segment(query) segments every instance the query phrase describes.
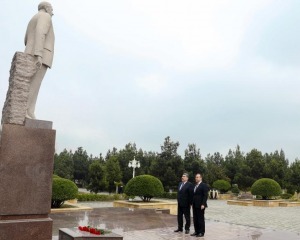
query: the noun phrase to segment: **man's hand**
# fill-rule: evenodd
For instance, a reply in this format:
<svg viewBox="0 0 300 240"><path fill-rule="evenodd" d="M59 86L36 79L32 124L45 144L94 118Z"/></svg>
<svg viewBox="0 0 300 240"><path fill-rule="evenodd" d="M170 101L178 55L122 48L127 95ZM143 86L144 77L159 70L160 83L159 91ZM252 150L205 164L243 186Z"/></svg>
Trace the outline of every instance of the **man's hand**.
<svg viewBox="0 0 300 240"><path fill-rule="evenodd" d="M205 206L203 205L201 205L201 210L205 209Z"/></svg>
<svg viewBox="0 0 300 240"><path fill-rule="evenodd" d="M42 63L42 57L41 56L37 56L37 60L36 65L38 70L41 69Z"/></svg>

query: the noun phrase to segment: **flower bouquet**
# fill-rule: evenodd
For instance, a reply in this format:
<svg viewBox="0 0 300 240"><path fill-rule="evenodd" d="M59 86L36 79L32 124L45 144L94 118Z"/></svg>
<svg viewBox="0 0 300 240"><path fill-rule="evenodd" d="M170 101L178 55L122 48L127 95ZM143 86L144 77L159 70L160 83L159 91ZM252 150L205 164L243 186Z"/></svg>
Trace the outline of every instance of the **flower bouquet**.
<svg viewBox="0 0 300 240"><path fill-rule="evenodd" d="M89 226L80 226L77 228L81 231L83 231L88 232L92 234L101 235L105 234L105 230L103 229L94 228Z"/></svg>

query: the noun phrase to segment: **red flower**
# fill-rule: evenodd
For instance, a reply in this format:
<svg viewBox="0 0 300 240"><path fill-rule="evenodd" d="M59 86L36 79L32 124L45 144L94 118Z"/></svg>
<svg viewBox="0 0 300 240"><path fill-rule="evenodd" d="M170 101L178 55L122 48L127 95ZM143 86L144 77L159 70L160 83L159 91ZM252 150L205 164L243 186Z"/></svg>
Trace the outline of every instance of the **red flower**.
<svg viewBox="0 0 300 240"><path fill-rule="evenodd" d="M89 228L85 226L83 227L83 231L87 231L88 233L89 229Z"/></svg>
<svg viewBox="0 0 300 240"><path fill-rule="evenodd" d="M99 235L104 234L104 230L102 229L93 228L89 226L80 226L77 228L81 231L91 232L89 233L94 234Z"/></svg>

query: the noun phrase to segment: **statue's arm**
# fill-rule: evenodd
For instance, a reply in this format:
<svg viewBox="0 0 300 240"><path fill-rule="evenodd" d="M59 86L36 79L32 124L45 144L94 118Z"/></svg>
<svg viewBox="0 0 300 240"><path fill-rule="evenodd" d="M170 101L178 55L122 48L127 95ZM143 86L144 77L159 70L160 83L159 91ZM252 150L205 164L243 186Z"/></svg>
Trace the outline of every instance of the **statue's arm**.
<svg viewBox="0 0 300 240"><path fill-rule="evenodd" d="M35 36L35 40L34 55L42 58L43 56L43 52L44 44L46 37L47 34L50 28L52 23L51 20L51 16L47 13L42 13L37 20L36 31Z"/></svg>

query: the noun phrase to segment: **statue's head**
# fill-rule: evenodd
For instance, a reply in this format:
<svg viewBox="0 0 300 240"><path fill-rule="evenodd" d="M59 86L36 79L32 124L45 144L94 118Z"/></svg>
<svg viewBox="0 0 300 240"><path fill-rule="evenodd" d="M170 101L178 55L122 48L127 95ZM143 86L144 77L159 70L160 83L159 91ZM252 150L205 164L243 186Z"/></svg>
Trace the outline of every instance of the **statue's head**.
<svg viewBox="0 0 300 240"><path fill-rule="evenodd" d="M52 16L53 14L53 10L52 5L48 2L45 1L41 2L38 6L38 10L40 10L38 11L43 10Z"/></svg>

